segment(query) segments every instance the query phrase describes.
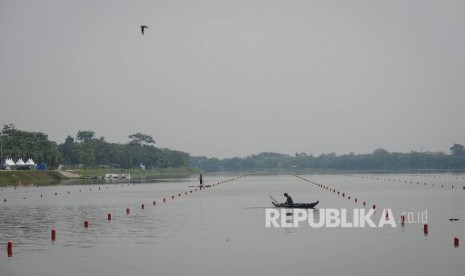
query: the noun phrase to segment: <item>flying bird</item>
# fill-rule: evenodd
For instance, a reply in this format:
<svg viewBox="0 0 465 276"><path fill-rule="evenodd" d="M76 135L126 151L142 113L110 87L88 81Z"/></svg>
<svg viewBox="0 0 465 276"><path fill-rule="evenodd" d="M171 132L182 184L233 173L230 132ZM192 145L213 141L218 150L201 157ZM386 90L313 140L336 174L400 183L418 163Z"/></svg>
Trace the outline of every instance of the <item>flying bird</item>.
<svg viewBox="0 0 465 276"><path fill-rule="evenodd" d="M141 32L143 36L144 34L145 27L146 28L148 28L148 26L142 25L141 28Z"/></svg>

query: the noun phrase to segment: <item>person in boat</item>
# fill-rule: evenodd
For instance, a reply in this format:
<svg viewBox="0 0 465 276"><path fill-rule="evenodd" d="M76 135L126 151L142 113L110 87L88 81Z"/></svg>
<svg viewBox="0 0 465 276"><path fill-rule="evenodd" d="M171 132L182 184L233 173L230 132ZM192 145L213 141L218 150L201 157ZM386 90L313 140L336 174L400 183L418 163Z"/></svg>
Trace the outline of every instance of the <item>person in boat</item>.
<svg viewBox="0 0 465 276"><path fill-rule="evenodd" d="M290 196L286 193L284 193L284 195L287 199L285 203L287 207L293 207L294 203L292 197Z"/></svg>

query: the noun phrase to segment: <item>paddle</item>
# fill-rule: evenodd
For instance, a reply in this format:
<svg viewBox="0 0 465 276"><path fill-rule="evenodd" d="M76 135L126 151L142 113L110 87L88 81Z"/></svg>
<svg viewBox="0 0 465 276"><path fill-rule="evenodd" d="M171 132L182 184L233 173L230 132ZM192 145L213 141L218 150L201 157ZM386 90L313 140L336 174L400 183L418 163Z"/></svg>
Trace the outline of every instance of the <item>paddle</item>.
<svg viewBox="0 0 465 276"><path fill-rule="evenodd" d="M280 203L276 200L270 195L269 196L273 201L274 203L278 204Z"/></svg>

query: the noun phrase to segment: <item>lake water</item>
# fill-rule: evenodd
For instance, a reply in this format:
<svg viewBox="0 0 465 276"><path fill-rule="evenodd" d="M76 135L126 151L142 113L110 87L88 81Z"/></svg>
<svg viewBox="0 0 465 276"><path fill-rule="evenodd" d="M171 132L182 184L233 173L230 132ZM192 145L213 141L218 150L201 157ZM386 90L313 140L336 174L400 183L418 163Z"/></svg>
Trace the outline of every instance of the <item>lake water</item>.
<svg viewBox="0 0 465 276"><path fill-rule="evenodd" d="M13 188L3 188L0 192L0 276L51 275L112 275L268 275L464 275L465 271L465 186L465 175L449 174L425 175L395 174L389 175L301 175L306 179L325 185L327 190L291 175L274 175L248 176L197 192L191 186L198 184L198 178L187 179L183 181L133 184L65 185ZM295 202L311 202L319 200L318 209L345 208L351 213L353 208L364 208L361 202L366 201L366 209L376 204L377 210L373 218L377 222L383 208L390 208L396 220L400 220L400 213L404 211L416 214L427 211L428 237L423 234L423 223L409 223L404 226L376 228L315 228L303 223L297 228L265 228L265 209L272 207L269 195L284 202L283 192L291 194ZM208 184L216 184L236 176L207 176L203 179ZM8 258L6 246L9 240L14 241L13 256ZM55 242L51 241L50 230L56 228L57 237ZM453 237L460 237L460 247L454 247ZM89 228L84 229L84 220L89 220ZM107 220L107 213L112 213L112 221ZM335 188L341 195L329 190ZM126 215L126 208L130 208L130 214ZM457 217L460 221L448 221ZM161 202L164 196L168 202Z"/></svg>

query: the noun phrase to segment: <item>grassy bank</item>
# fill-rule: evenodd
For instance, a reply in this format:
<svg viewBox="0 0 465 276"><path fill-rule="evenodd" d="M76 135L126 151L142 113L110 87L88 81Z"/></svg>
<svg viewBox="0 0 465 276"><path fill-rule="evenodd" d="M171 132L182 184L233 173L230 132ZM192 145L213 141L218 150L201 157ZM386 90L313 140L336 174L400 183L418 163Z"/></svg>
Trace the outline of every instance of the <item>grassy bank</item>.
<svg viewBox="0 0 465 276"><path fill-rule="evenodd" d="M14 170L10 171L6 170L4 171L0 171L0 186L13 185L18 185L18 182L21 181L23 185L27 185L41 183L58 181L67 179L59 173L55 171L30 171Z"/></svg>
<svg viewBox="0 0 465 276"><path fill-rule="evenodd" d="M127 173L131 174L132 179L138 180L139 179L157 179L180 178L188 177L193 174L198 173L198 170L191 168L155 168L146 170L134 169L109 169L92 169L74 170L73 172L80 175L82 178L95 177L102 178L105 174L110 173Z"/></svg>
<svg viewBox="0 0 465 276"><path fill-rule="evenodd" d="M199 172L198 170L191 168L156 168L143 171L139 169L90 169L72 170L71 172L83 179L90 178L101 178L108 173L130 173L133 180L148 179L159 179L182 178L188 177ZM0 171L0 186L13 185L18 185L18 181L21 181L23 185L46 183L69 179L61 173L56 171L13 170L9 171L5 170L6 171Z"/></svg>

